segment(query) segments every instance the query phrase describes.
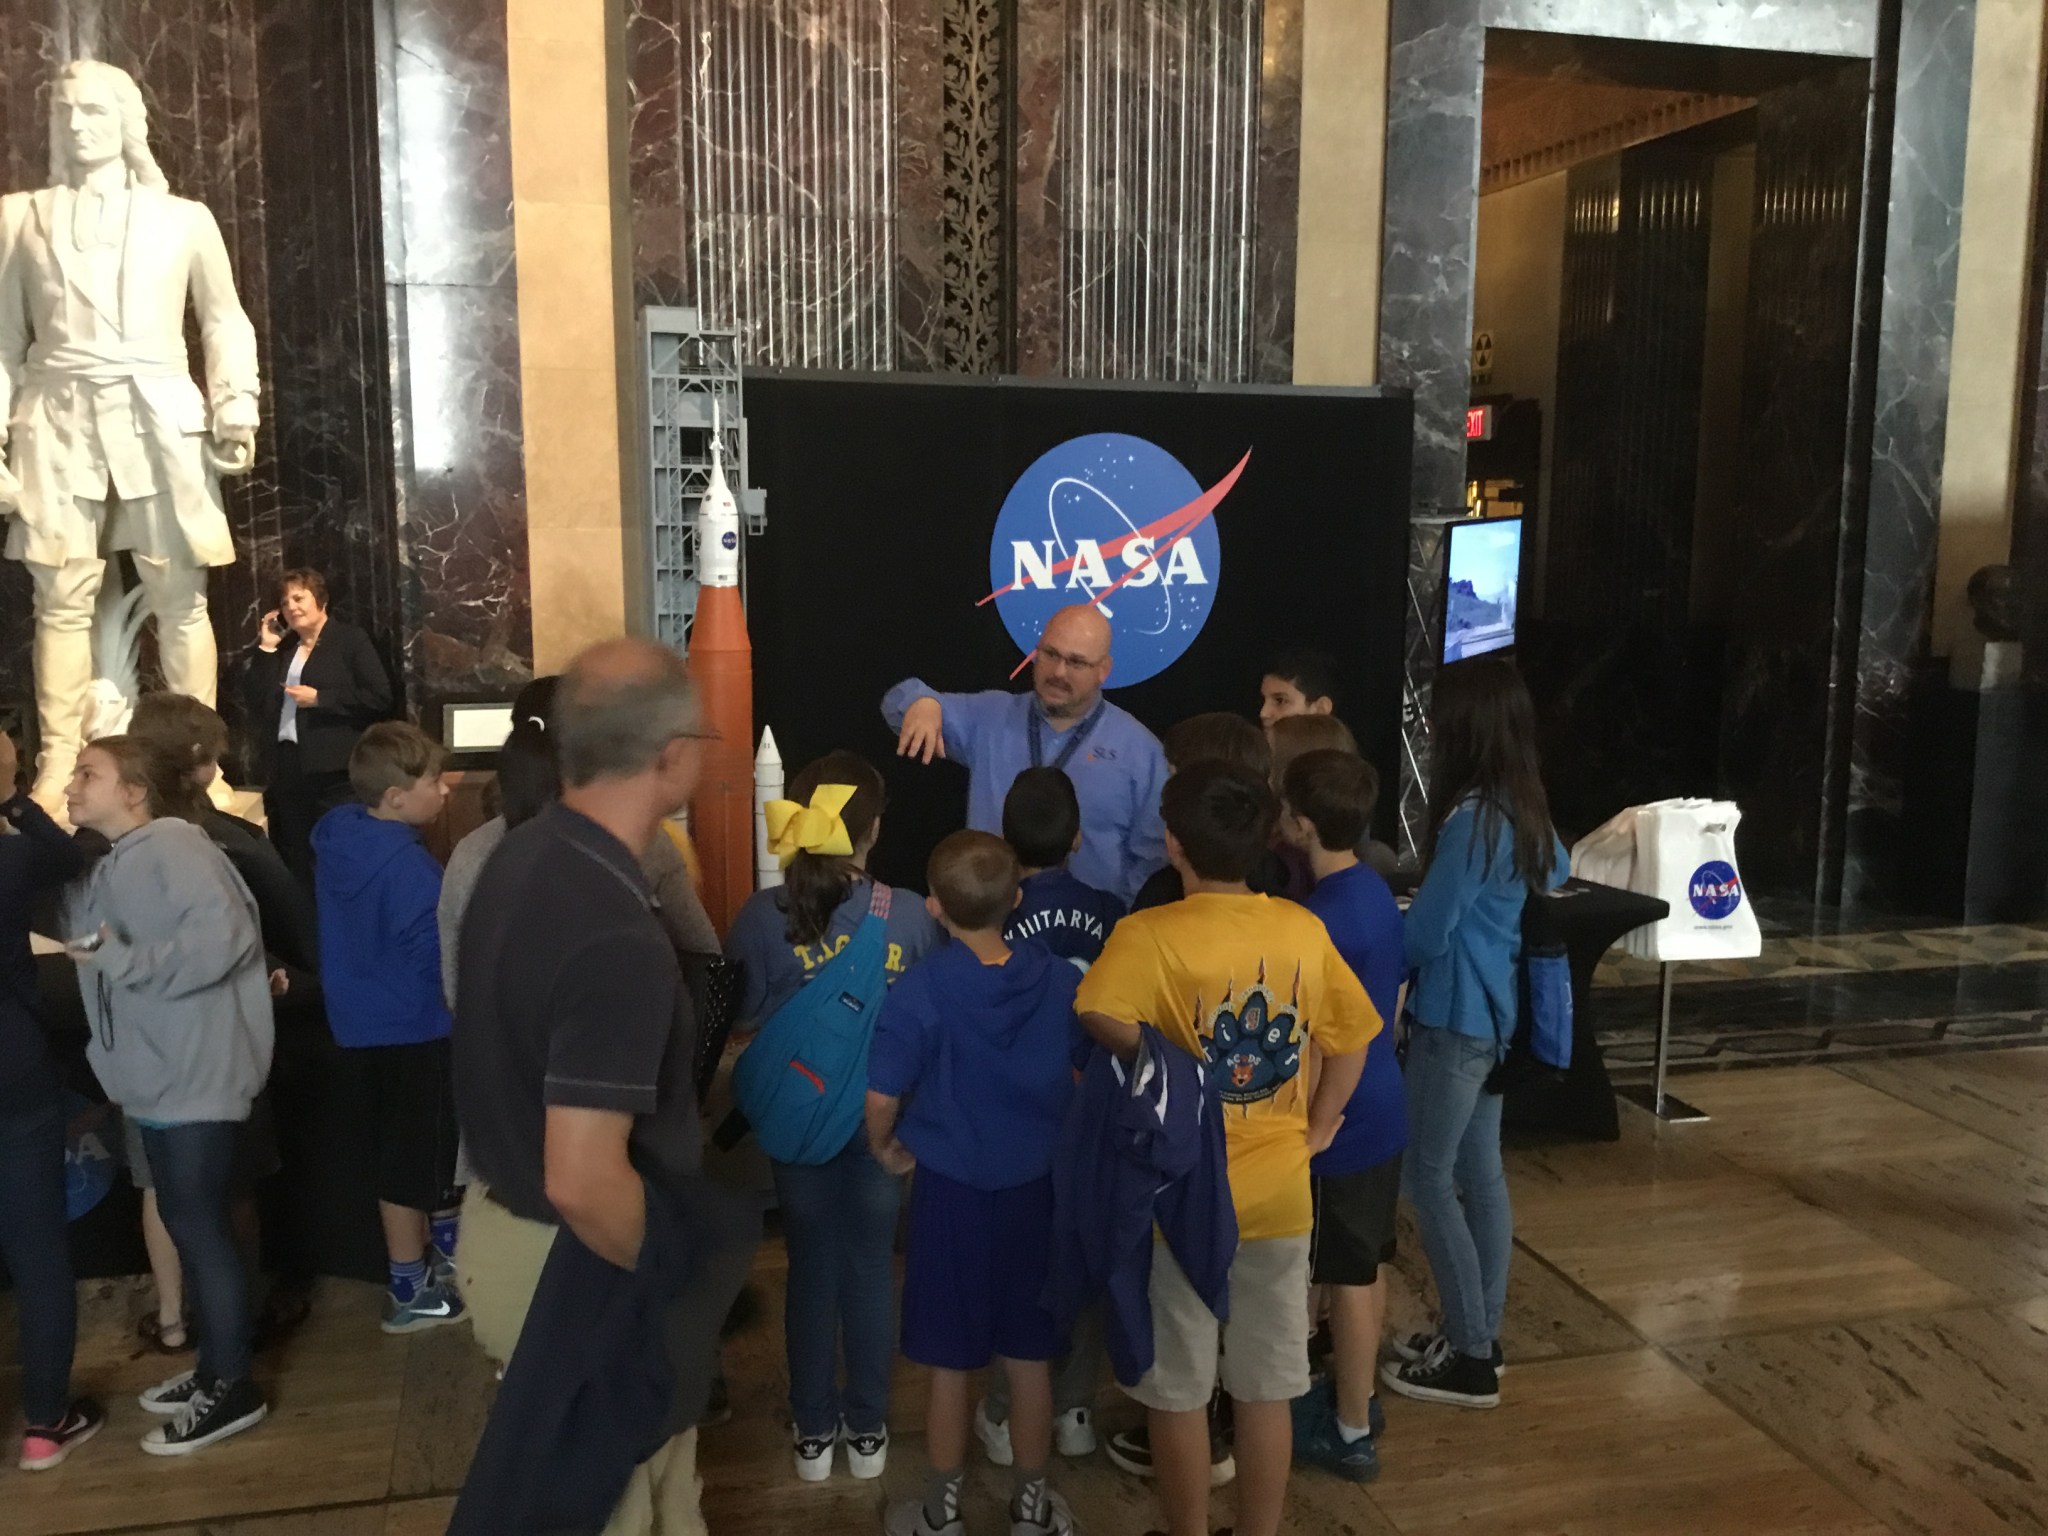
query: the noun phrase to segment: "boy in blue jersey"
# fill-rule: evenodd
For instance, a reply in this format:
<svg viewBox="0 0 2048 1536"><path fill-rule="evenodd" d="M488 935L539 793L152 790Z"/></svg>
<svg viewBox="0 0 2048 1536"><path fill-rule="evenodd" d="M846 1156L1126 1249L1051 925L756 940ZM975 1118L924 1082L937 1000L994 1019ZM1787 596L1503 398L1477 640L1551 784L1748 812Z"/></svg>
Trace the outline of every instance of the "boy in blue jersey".
<svg viewBox="0 0 2048 1536"><path fill-rule="evenodd" d="M1395 1219L1406 1130L1404 1084L1394 1052L1394 1032L1387 1029L1367 1047L1366 1063L1334 1141L1310 1163L1315 1216L1310 1265L1312 1283L1327 1287L1334 1354L1334 1391L1326 1384L1296 1401L1295 1459L1361 1482L1378 1475L1373 1387L1385 1310L1385 1280L1380 1270L1395 1254ZM1305 753L1290 764L1282 778L1282 835L1307 856L1316 884L1304 903L1323 921L1331 940L1385 1019L1395 1019L1404 961L1402 915L1384 880L1355 856L1377 802L1377 776L1371 765L1346 751L1327 749Z"/></svg>
<svg viewBox="0 0 2048 1536"><path fill-rule="evenodd" d="M1099 955L1110 929L1126 910L1121 899L1078 880L1067 868L1067 861L1082 845L1079 799L1066 772L1052 766L1020 771L1009 790L1003 807L1003 837L1017 855L1022 875L1019 902L1002 931L1005 942L1013 944L1032 939L1084 972Z"/></svg>
<svg viewBox="0 0 2048 1536"><path fill-rule="evenodd" d="M873 1154L890 1172L918 1171L912 1187L902 1310L902 1352L932 1370L926 1432L932 1472L923 1498L904 1501L887 1512L887 1536L963 1536L961 1500L969 1422L969 1375L999 1358L1010 1381L1015 1475L1012 1536L1072 1536L1072 1514L1045 1479L1052 1441L1050 1362L1066 1345L1040 1299L1050 1263L1053 1149L1074 1090L1073 1062L1082 1040L1073 1006L1080 973L1037 945L1007 946L1001 931L1018 898L1019 868L1010 847L991 834L964 830L941 841L928 864L929 908L954 939L905 975L883 1004L871 1043L866 1119Z"/></svg>

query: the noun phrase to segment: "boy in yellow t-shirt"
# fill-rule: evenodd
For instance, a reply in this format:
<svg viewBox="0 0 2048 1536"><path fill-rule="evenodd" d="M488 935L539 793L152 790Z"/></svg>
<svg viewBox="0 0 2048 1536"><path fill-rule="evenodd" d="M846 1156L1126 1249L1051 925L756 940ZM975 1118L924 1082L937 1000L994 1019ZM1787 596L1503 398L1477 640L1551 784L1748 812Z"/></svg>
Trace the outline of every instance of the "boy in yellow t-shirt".
<svg viewBox="0 0 2048 1536"><path fill-rule="evenodd" d="M1150 1287L1156 1362L1131 1392L1150 1412L1151 1450L1172 1536L1206 1534L1210 1469L1206 1409L1217 1379L1220 1330L1223 1383L1235 1403L1239 1536L1273 1536L1280 1530L1291 1451L1291 1400L1307 1390L1309 1236L1313 1222L1308 1162L1335 1134L1381 1020L1317 917L1291 902L1251 894L1245 879L1272 837L1279 806L1264 780L1228 764L1204 761L1175 774L1161 795L1168 859L1184 879L1184 899L1122 919L1080 989L1075 1005L1090 1036L1126 1060L1135 1058L1141 1022L1208 1062L1222 1102L1229 1176L1241 1239L1230 1273L1230 1320L1220 1328L1163 1244L1155 1247ZM1318 1079L1306 1071L1311 1043L1322 1060Z"/></svg>

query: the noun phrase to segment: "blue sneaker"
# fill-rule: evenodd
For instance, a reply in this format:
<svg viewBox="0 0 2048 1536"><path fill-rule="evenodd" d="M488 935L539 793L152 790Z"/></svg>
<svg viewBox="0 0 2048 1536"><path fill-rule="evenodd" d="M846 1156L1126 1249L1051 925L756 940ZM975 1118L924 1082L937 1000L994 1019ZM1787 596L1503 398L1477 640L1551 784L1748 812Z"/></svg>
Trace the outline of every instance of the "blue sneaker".
<svg viewBox="0 0 2048 1536"><path fill-rule="evenodd" d="M385 1312L381 1327L386 1334L405 1334L458 1322L466 1318L466 1306L454 1291L437 1283L429 1283L418 1290L409 1302L401 1303L388 1292L384 1298Z"/></svg>
<svg viewBox="0 0 2048 1536"><path fill-rule="evenodd" d="M1335 1419L1336 1401L1334 1380L1326 1375L1313 1380L1310 1390L1301 1401L1314 1399ZM1385 1433L1386 1420L1379 1396L1375 1391L1369 1399L1368 1433L1375 1441Z"/></svg>
<svg viewBox="0 0 2048 1536"><path fill-rule="evenodd" d="M1355 1483L1368 1483L1378 1477L1379 1465L1374 1439L1370 1434L1347 1443L1338 1430L1336 1416L1330 1402L1313 1390L1293 1402L1294 1459L1297 1464L1320 1468Z"/></svg>

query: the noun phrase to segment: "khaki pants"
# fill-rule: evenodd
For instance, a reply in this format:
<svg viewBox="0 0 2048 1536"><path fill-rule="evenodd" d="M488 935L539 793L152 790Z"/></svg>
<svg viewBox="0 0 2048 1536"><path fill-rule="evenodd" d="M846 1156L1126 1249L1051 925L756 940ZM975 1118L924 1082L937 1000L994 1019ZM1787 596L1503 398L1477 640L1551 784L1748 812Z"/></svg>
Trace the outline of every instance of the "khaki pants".
<svg viewBox="0 0 2048 1536"><path fill-rule="evenodd" d="M474 1335L486 1354L502 1367L510 1359L557 1231L553 1226L522 1219L486 1197L482 1184L472 1181L465 1193L456 1259L458 1283L471 1315ZM693 1428L673 1438L637 1469L605 1529L604 1536L709 1536L700 1511L701 1482L696 1473L697 1431Z"/></svg>

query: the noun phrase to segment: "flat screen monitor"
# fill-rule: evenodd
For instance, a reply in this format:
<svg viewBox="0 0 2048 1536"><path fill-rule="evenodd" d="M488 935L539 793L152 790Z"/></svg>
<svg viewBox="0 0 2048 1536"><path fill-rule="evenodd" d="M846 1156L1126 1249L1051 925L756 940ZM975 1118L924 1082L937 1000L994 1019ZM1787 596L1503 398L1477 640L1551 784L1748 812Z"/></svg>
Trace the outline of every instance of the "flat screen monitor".
<svg viewBox="0 0 2048 1536"><path fill-rule="evenodd" d="M1443 661L1450 663L1514 646L1523 521L1519 517L1454 522L1448 529Z"/></svg>

